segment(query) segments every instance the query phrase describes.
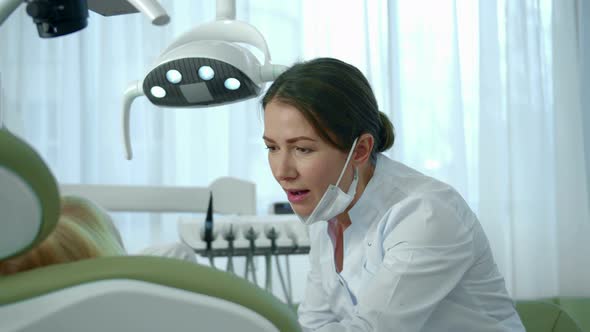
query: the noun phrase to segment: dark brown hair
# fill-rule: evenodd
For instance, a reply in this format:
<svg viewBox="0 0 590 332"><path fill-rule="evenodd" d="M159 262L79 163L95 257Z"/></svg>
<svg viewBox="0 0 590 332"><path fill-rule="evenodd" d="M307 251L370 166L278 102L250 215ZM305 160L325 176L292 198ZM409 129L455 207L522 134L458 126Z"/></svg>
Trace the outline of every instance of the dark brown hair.
<svg viewBox="0 0 590 332"><path fill-rule="evenodd" d="M263 109L273 100L288 104L299 110L322 138L330 144L343 151L349 151L355 138L365 133L371 134L374 138L375 142L370 161L375 164L377 153L384 151L393 146L395 136L392 123L384 113L379 111L376 99L369 83L363 74L355 67L342 61L331 58L318 58L313 60L295 64L277 78L269 88L262 100Z"/></svg>

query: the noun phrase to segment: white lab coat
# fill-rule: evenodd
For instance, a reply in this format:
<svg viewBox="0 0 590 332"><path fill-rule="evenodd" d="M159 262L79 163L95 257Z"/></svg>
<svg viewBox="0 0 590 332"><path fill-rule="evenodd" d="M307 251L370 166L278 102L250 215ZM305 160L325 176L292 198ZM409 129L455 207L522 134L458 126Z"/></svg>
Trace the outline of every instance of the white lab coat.
<svg viewBox="0 0 590 332"><path fill-rule="evenodd" d="M389 331L412 332L425 331L474 332L525 331L493 258L487 239L476 217L462 198L453 188L379 154L374 174L361 197L349 212L352 223L344 232L344 261L342 273L338 274L335 269L333 245L327 231L327 222L322 221L310 226L311 252L305 297L299 308L299 321L305 331Z"/></svg>

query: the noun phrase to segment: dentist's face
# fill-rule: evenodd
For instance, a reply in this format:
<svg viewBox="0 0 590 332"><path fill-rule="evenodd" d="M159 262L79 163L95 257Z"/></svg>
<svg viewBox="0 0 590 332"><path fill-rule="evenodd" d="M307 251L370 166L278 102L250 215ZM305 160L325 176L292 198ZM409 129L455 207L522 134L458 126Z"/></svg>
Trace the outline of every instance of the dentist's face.
<svg viewBox="0 0 590 332"><path fill-rule="evenodd" d="M309 216L330 184L335 184L347 158L347 153L341 151L321 138L299 110L293 106L277 101L271 101L264 110L264 141L269 151L268 156L272 173L285 192L295 212L303 216ZM352 180L352 168L350 164L340 186L346 192Z"/></svg>

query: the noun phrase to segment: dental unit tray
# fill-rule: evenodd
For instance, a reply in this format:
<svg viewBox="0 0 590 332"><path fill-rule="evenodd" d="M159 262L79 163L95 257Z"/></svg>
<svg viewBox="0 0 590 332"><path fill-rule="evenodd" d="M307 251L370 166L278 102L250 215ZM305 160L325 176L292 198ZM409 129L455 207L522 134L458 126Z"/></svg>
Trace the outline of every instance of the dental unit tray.
<svg viewBox="0 0 590 332"><path fill-rule="evenodd" d="M238 216L216 217L211 250L207 250L207 243L204 238L205 221L192 218L181 217L178 222L178 232L181 239L198 254L205 257L218 257L262 255L282 255L309 254L310 242L307 227L303 224L293 215L269 215L267 216Z"/></svg>

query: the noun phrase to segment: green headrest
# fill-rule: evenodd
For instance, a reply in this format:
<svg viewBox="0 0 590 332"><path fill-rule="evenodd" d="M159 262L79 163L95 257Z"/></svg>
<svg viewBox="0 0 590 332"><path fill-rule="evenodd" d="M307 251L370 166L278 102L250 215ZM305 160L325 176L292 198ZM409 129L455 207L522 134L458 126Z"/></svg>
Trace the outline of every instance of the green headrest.
<svg viewBox="0 0 590 332"><path fill-rule="evenodd" d="M46 238L54 228L59 217L60 209L60 197L57 183L51 172L40 157L30 145L0 126L0 209L1 213L0 230L0 259L9 258L29 249Z"/></svg>
<svg viewBox="0 0 590 332"><path fill-rule="evenodd" d="M279 301L276 297L244 279L212 268L175 259L147 256L119 256L84 260L71 263L51 265L6 276L0 278L0 308L4 305L32 299L39 296L71 287L104 280L119 280L124 279L142 281L205 295L225 300L249 308L267 319L282 332L296 332L300 331L296 315L287 305Z"/></svg>

